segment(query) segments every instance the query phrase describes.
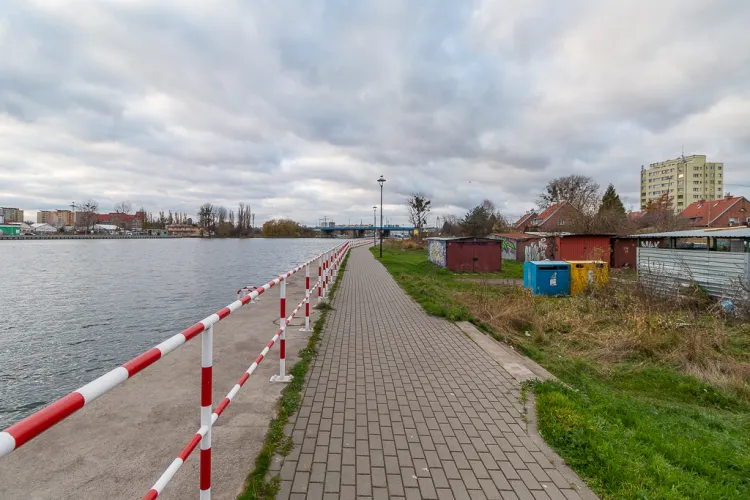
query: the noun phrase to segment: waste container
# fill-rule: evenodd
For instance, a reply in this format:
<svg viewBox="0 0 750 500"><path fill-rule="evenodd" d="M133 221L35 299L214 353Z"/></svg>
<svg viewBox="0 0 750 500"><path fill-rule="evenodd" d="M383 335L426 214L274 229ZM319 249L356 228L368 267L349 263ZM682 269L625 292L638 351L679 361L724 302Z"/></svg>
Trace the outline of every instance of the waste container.
<svg viewBox="0 0 750 500"><path fill-rule="evenodd" d="M524 263L524 287L539 295L557 296L570 295L570 266L567 262L561 261L528 261Z"/></svg>
<svg viewBox="0 0 750 500"><path fill-rule="evenodd" d="M570 266L570 281L571 279L570 289L571 295L576 295L585 291L587 287L597 287L608 281L608 273L609 267L607 263L603 261L566 261Z"/></svg>

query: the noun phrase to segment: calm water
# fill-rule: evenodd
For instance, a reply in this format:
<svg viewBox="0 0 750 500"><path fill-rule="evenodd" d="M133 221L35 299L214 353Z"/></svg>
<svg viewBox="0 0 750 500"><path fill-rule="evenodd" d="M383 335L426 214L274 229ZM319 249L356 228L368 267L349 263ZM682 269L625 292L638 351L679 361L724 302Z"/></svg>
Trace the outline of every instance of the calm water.
<svg viewBox="0 0 750 500"><path fill-rule="evenodd" d="M328 239L243 239L166 239L162 240L122 240L0 241L0 430L97 377L235 300L237 289L244 285L264 283L340 242Z"/></svg>

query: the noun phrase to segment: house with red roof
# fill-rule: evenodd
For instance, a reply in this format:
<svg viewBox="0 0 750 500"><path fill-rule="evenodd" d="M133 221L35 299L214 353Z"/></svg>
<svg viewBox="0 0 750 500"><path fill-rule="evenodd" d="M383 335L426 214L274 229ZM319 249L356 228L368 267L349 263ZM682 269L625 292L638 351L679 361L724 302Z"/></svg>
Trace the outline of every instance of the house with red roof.
<svg viewBox="0 0 750 500"><path fill-rule="evenodd" d="M143 212L136 212L135 215L120 213L96 214L94 216L94 222L97 224L105 224L117 226L124 229L137 231L141 229L143 216Z"/></svg>
<svg viewBox="0 0 750 500"><path fill-rule="evenodd" d="M522 233L528 230L532 227L532 220L538 217L537 211L531 210L522 216L519 220L515 222L512 226L517 231Z"/></svg>
<svg viewBox="0 0 750 500"><path fill-rule="evenodd" d="M708 228L727 227L746 225L750 224L750 202L743 196L734 196L728 195L723 198L716 200L700 200L691 204L680 213L680 216L688 220L688 224L692 227L704 227Z"/></svg>
<svg viewBox="0 0 750 500"><path fill-rule="evenodd" d="M578 210L574 207L569 202L565 202L555 203L551 205L535 217L531 219L531 226L535 231L550 232L561 232L566 231L568 227L572 224L572 219L579 214Z"/></svg>

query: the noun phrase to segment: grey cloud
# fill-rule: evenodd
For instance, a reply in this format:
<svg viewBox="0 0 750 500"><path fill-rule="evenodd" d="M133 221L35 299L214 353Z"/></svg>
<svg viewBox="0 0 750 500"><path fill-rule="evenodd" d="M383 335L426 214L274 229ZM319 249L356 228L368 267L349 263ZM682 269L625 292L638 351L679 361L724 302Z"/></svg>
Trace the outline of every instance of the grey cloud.
<svg viewBox="0 0 750 500"><path fill-rule="evenodd" d="M0 45L8 56L0 60L0 204L22 203L26 209L49 208L69 199L99 198L103 206L127 198L154 211L170 209L193 213L205 200L233 206L243 200L257 207L259 217L282 214L310 221L321 215L369 220L372 204L380 202L376 178L384 173L389 216L404 219L403 200L413 190L431 195L436 213L462 213L488 197L513 215L528 209L548 179L573 172L591 175L602 185L613 182L626 199L637 202L640 165L677 155L681 148L727 162L727 179L750 185L750 139L742 126L750 117L750 56L743 50L750 42L744 21L750 13L745 2L717 2L707 9L702 1L664 1L657 10L646 1L606 4L581 0L564 3L538 0L425 3L392 1L234 3L219 10L199 3L117 4L81 1L61 6L13 2L0 8L7 21Z"/></svg>

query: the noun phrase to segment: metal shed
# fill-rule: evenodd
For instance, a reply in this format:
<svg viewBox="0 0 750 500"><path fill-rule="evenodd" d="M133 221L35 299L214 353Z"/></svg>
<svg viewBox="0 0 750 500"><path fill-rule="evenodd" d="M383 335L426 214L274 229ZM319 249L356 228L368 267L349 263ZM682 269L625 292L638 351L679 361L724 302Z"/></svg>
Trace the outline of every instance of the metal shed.
<svg viewBox="0 0 750 500"><path fill-rule="evenodd" d="M464 237L434 237L428 239L428 257L430 262L453 271L476 272L499 272L502 267L502 241L486 238Z"/></svg>
<svg viewBox="0 0 750 500"><path fill-rule="evenodd" d="M617 237L612 239L612 252L610 264L610 268L626 268L635 269L637 265L637 257L638 241L636 238L628 237Z"/></svg>
<svg viewBox="0 0 750 500"><path fill-rule="evenodd" d="M502 243L502 259L515 260L522 262L525 262L525 249L528 244L541 238L538 236L522 233L494 233L487 238L491 239L500 240Z"/></svg>
<svg viewBox="0 0 750 500"><path fill-rule="evenodd" d="M746 296L750 287L750 228L678 231L635 235L638 239L666 239L668 248L648 248L639 246L637 256L639 277L642 282L655 289L668 293L678 293L681 287L696 283L706 290L709 295L717 298Z"/></svg>
<svg viewBox="0 0 750 500"><path fill-rule="evenodd" d="M610 239L612 235L593 234L551 233L535 232L530 234L540 238L530 242L525 248L525 261L549 260L603 260L609 263L610 253Z"/></svg>

